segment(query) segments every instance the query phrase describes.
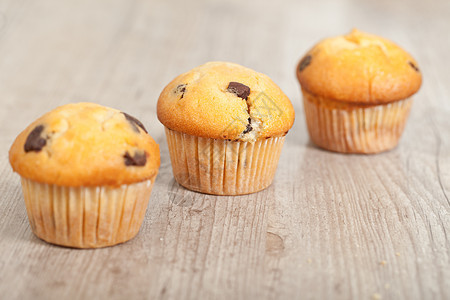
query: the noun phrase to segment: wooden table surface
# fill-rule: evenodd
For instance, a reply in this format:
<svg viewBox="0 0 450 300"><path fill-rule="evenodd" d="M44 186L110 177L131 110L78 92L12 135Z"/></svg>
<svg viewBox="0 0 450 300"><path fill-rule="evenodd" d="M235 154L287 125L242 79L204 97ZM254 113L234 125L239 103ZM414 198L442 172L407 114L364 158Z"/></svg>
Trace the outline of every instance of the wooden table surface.
<svg viewBox="0 0 450 300"><path fill-rule="evenodd" d="M4 0L0 4L0 299L365 299L450 299L450 4L449 0L307 1L137 1L106 0L102 1ZM141 119L161 147L162 163L141 230L137 238L118 246L95 250L76 250L49 245L35 237L30 230L18 176L10 168L6 154L16 135L37 117L59 105L78 101L91 101L123 110ZM252 195L233 197L212 196L187 191L174 182L163 127L156 119L156 102L162 88L177 75L210 60L233 61L267 74L289 95L296 109L296 121L286 140L274 182L268 189ZM306 129L300 92L294 73L297 60L319 39L348 32L353 27L384 36L397 42L416 57L424 77L424 83L414 102L412 112L399 146L390 152L377 155L342 155L319 150L310 143Z"/></svg>

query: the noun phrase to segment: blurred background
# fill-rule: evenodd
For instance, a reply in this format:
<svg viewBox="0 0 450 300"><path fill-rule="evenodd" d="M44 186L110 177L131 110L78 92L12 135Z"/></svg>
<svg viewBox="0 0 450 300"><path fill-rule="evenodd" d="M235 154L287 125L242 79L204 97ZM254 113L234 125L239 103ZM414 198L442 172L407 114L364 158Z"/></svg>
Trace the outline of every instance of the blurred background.
<svg viewBox="0 0 450 300"><path fill-rule="evenodd" d="M216 60L232 61L267 74L285 91L297 108L301 108L300 92L294 72L297 61L313 44L326 37L346 33L355 27L393 40L412 53L418 60L424 74L424 85L421 91L428 93L427 105L435 106L447 99L438 99L436 91L426 90L427 83L443 76L448 80L450 72L447 50L450 28L450 1L390 0L366 1L354 0L296 1L173 1L124 1L120 0L72 1L42 0L38 1L18 0L1 0L0 5L0 119L4 120L17 106L30 108L20 112L16 123L1 123L0 136L23 129L30 121L57 105L69 102L91 101L125 110L143 119L150 130L159 125L155 117L145 117L146 112L153 111L161 89L177 75L207 61ZM444 93L448 94L449 85L440 85ZM297 123L303 122L299 116Z"/></svg>

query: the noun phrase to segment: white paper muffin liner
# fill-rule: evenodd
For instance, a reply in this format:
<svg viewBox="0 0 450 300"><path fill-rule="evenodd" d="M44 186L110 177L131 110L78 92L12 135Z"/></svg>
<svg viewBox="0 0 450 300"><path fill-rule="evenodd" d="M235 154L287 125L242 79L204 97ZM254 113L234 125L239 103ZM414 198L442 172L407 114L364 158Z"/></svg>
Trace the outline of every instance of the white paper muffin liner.
<svg viewBox="0 0 450 300"><path fill-rule="evenodd" d="M285 137L274 137L253 142L230 141L198 137L171 130L166 127L166 134L174 176L178 183L189 189L209 194L224 195L234 195L254 193L268 187L272 182L275 174Z"/></svg>
<svg viewBox="0 0 450 300"><path fill-rule="evenodd" d="M21 182L28 216L32 230L38 237L50 243L65 246L79 248L93 248L109 246L128 241L138 233L144 217L151 192L154 179L132 184L124 185L117 187L104 186L92 187L67 187L40 183L22 177Z"/></svg>
<svg viewBox="0 0 450 300"><path fill-rule="evenodd" d="M390 103L370 106L358 106L350 104L343 104L329 103L328 100L316 97L303 90L303 99L306 121L309 133L313 142L319 146L328 150L346 153L375 153L385 151L393 148L397 145L403 131L412 103L412 99L410 98Z"/></svg>

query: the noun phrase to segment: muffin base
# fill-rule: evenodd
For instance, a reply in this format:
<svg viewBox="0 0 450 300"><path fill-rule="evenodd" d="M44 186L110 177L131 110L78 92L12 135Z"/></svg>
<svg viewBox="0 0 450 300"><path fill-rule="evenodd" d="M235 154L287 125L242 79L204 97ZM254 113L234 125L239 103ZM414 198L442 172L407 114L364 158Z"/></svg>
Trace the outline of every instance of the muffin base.
<svg viewBox="0 0 450 300"><path fill-rule="evenodd" d="M272 183L285 137L274 137L257 141L253 143L248 142L221 140L198 137L171 130L166 128L166 133L174 177L178 183L188 189L208 194L223 195L237 195L253 193L265 189Z"/></svg>
<svg viewBox="0 0 450 300"><path fill-rule="evenodd" d="M412 102L411 98L406 99L386 104L374 105L362 105L347 103L343 103L318 97L303 90L303 100L306 120L309 133L312 141L321 148L337 152L346 153L361 153L365 154L376 153L386 151L396 147L403 131L408 117Z"/></svg>
<svg viewBox="0 0 450 300"><path fill-rule="evenodd" d="M138 233L144 217L155 177L142 182L114 187L107 186L91 187L67 187L40 183L22 177L21 181L28 217L32 230L36 236L47 242L63 246L78 248L96 248L110 246L130 240Z"/></svg>

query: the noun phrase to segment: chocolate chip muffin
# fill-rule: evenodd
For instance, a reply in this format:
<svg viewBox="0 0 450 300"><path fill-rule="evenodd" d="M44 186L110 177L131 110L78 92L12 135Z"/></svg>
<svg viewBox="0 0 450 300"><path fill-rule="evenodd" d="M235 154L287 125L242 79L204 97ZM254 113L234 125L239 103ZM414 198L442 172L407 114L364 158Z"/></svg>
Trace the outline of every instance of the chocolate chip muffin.
<svg viewBox="0 0 450 300"><path fill-rule="evenodd" d="M135 118L123 112L91 103L67 104L47 113L27 127L15 140L9 152L10 165L21 177L23 192L31 228L38 237L48 242L64 246L82 248L92 248L108 246L124 242L134 237L138 232L144 217L153 184L157 175L160 162L159 147L147 132L142 123Z"/></svg>
<svg viewBox="0 0 450 300"><path fill-rule="evenodd" d="M305 114L309 133L313 142L319 146L328 150L346 153L375 153L391 149L397 145L404 128L412 102L411 96L417 92L421 85L422 77L416 60L409 54L391 41L355 29L347 35L325 39L316 45L300 60L296 72L302 89Z"/></svg>
<svg viewBox="0 0 450 300"><path fill-rule="evenodd" d="M294 121L294 110L290 101L275 83L265 75L233 63L221 62L209 62L177 77L165 87L159 98L157 108L158 118L165 127L174 176L179 183L189 189L205 193L221 195L233 195L253 193L263 189L270 185L273 179L284 140Z"/></svg>

